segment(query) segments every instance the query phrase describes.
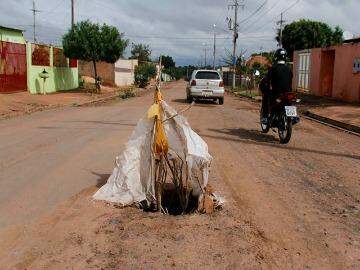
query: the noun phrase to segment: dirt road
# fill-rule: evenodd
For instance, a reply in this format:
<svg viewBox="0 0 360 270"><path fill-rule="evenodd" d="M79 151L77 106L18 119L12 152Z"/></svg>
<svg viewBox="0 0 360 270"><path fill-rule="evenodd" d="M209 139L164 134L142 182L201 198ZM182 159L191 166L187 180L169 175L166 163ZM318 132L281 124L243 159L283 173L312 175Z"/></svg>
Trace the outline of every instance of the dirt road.
<svg viewBox="0 0 360 270"><path fill-rule="evenodd" d="M296 129L289 145L280 145L275 134L260 134L258 122L258 105L227 95L224 106L208 103L198 104L186 114L191 125L207 142L214 159L210 179L217 192L226 197L227 202L223 210L210 216L194 215L173 217L144 213L134 208L119 209L107 204L91 201L91 196L106 180L113 168L114 157L122 150L134 127L151 103L151 94L142 97L95 107L63 109L43 112L24 117L0 122L0 264L2 269L205 269L360 269L360 138L303 119ZM174 107L180 109L187 106L184 99L184 81L169 84L164 91L164 97Z"/></svg>

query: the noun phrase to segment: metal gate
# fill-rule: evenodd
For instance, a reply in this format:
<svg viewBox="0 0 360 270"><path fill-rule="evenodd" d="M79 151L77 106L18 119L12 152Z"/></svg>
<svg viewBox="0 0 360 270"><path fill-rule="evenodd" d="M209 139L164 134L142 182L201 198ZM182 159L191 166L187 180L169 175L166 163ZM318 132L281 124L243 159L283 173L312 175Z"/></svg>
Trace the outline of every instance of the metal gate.
<svg viewBox="0 0 360 270"><path fill-rule="evenodd" d="M26 45L0 41L0 93L7 93L23 91L27 91L27 77L26 54Z"/></svg>

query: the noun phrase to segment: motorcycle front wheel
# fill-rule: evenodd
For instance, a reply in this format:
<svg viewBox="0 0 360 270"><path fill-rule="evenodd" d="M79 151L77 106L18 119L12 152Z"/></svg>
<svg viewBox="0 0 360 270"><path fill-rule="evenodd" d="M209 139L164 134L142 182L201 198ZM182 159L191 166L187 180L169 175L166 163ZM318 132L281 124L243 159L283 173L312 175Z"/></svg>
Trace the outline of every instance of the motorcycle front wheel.
<svg viewBox="0 0 360 270"><path fill-rule="evenodd" d="M278 134L280 139L280 143L282 144L286 144L290 141L292 133L292 119L288 117L284 114L281 118L279 127L278 128Z"/></svg>

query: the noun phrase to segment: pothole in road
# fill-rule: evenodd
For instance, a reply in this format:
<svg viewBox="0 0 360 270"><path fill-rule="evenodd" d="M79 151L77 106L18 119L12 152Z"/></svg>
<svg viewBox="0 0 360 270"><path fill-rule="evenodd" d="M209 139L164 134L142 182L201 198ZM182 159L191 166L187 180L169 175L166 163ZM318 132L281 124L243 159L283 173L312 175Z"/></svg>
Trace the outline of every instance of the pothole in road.
<svg viewBox="0 0 360 270"><path fill-rule="evenodd" d="M162 208L164 212L170 215L176 215L189 214L193 213L197 210L198 206L198 200L199 198L192 195L191 190L184 190L182 197L178 192L173 184L167 184L164 188L162 196ZM186 196L186 194L187 193L190 195Z"/></svg>
<svg viewBox="0 0 360 270"><path fill-rule="evenodd" d="M205 194L200 197L192 195L192 190L188 190L184 189L180 191L176 188L174 184L170 183L166 183L164 186L161 198L161 207L160 209L162 213L174 216L183 215L198 213L210 214L214 212L222 209L223 201L215 195L209 192L213 189L209 187ZM146 212L157 212L157 206L153 203L149 203L146 201L140 202L140 207Z"/></svg>

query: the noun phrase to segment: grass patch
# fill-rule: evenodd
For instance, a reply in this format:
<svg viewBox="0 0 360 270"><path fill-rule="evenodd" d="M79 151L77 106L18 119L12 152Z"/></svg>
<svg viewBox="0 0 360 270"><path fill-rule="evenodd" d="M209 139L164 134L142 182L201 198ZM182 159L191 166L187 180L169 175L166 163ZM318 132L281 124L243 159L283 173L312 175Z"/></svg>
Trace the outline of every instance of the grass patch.
<svg viewBox="0 0 360 270"><path fill-rule="evenodd" d="M239 91L235 92L237 94L241 96L243 96L251 98L257 97L261 96L258 90L247 90L243 91Z"/></svg>

